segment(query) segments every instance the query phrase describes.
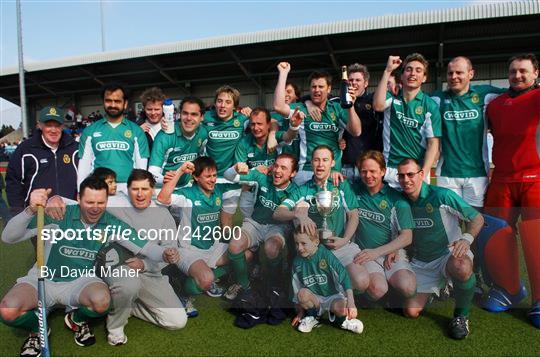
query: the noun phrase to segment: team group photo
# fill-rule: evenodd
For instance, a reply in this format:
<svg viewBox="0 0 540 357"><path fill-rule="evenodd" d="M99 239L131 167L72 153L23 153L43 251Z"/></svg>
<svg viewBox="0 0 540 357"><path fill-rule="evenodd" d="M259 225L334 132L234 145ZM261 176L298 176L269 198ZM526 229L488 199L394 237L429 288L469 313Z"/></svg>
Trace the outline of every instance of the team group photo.
<svg viewBox="0 0 540 357"><path fill-rule="evenodd" d="M76 355L297 355L301 354L436 355L536 355L540 349L540 98L538 46L527 46L518 32L501 40L500 63L497 82L485 79L485 60L472 45L439 47L438 56L422 47L375 47L364 55L342 55L325 36L330 67L277 49L266 59L265 80L251 74L252 68L227 46L240 71L258 90L259 96L245 95L245 86L221 73L203 93L184 85L178 92L178 78L172 77L152 59L147 60L168 84L88 73L94 80L92 113L63 100L34 99L30 116L36 121L22 124L27 132L7 161L2 178L0 272L2 276L0 310L1 354L27 356ZM537 12L514 17L526 21L540 21L540 4L525 3ZM39 84L49 97L56 91ZM500 5L477 5L479 11ZM30 86L37 80L28 72Z"/></svg>

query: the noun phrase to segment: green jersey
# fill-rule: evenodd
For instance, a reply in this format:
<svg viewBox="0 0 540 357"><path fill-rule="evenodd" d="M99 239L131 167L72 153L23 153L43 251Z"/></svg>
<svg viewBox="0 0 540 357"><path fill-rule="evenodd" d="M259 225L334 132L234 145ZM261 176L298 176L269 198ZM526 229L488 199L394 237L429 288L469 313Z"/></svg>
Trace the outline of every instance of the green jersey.
<svg viewBox="0 0 540 357"><path fill-rule="evenodd" d="M80 163L79 164L79 175L81 172L90 173L94 168L105 167L114 170L117 176L116 181L122 183L126 182L133 168L139 168L146 169L146 163L140 160L147 159L150 155L148 144L144 131L135 123L125 118L116 126L112 126L105 117L85 129L82 134L80 139L79 150Z"/></svg>
<svg viewBox="0 0 540 357"><path fill-rule="evenodd" d="M341 182L338 186L334 186L330 179L327 183L327 189L332 192L333 199L332 206L335 207L334 210L326 220L328 227L334 234L334 236L342 238L345 230L347 218L346 213L354 209L358 209L358 203L355 195L350 185L347 181ZM296 190L290 193L287 199L283 201L282 205L286 206L289 210L293 210L296 204L302 201L306 201L309 205L308 216L316 223L318 228L322 228L323 218L317 211L316 194L323 189L317 185L313 179L311 179Z"/></svg>
<svg viewBox="0 0 540 357"><path fill-rule="evenodd" d="M415 227L413 231L413 257L424 262L429 262L446 255L449 251L449 244L461 238L462 234L460 226L460 220L469 221L475 218L479 213L454 192L445 188L429 185L423 182L419 198L414 202L410 202L414 220Z"/></svg>
<svg viewBox="0 0 540 357"><path fill-rule="evenodd" d="M269 154L267 151L267 142L261 147L257 146L256 141L252 134L248 134L243 137L237 147L236 147L234 159L235 163L240 162L245 162L250 169L261 165L269 167L269 166L273 165L277 156L277 152L275 151ZM276 137L280 142L284 132L280 131L281 132L276 133Z"/></svg>
<svg viewBox="0 0 540 357"><path fill-rule="evenodd" d="M226 184L216 185L214 190L208 197L197 184L192 184L178 189L172 194L171 207L180 209L180 221L178 229L179 233L179 245L182 247L194 246L198 248L207 250L213 246L214 242L219 241L221 232L220 219L220 212L222 208L223 199L228 198L228 195L240 195L238 185L230 184Z"/></svg>
<svg viewBox="0 0 540 357"><path fill-rule="evenodd" d="M50 235L49 239L45 240L45 264L50 271L62 272L62 267L69 267L70 271L77 271L76 277L69 274L54 274L52 281L71 281L83 275L85 271L91 269L94 265L97 254L104 242L111 238L114 232L123 235L117 241L118 243L136 254L150 241L139 239L136 230L105 211L98 222L91 226L85 224L81 221L79 205L67 205L63 220L54 220L45 214L45 222L44 235ZM28 229L35 229L37 225L37 216L34 216L28 225ZM52 238L57 235L54 230L62 231L64 239L59 239L52 243ZM73 237L75 239L67 239Z"/></svg>
<svg viewBox="0 0 540 357"><path fill-rule="evenodd" d="M447 177L467 178L472 177L486 177L489 172L489 163L487 143L487 119L484 114L488 103L507 90L487 85L471 86L468 92L460 96L455 95L450 91L437 91L431 96L439 106L442 119L442 125L443 135L441 141L442 157L439 161L437 175Z"/></svg>
<svg viewBox="0 0 540 357"><path fill-rule="evenodd" d="M394 96L389 92L387 92L384 114L383 137L384 156L388 167L396 168L400 161L406 158L414 158L423 164L428 138L439 137L442 135L441 120L439 109L435 101L421 91L419 91L415 98L407 103L404 99L401 91L398 96Z"/></svg>
<svg viewBox="0 0 540 357"><path fill-rule="evenodd" d="M373 249L384 245L388 243L393 239L404 229L414 229L414 224L410 206L401 194L396 190L385 184L379 192L373 195L370 194L363 182L359 182L353 185L359 207L359 217L360 221L356 233L355 242L359 245L361 249Z"/></svg>
<svg viewBox="0 0 540 357"><path fill-rule="evenodd" d="M154 140L152 151L149 163L149 171L153 173L157 182L161 184L163 181L163 176L169 171L177 170L183 163L195 160L198 156L203 155L208 136L206 130L203 126L199 126L190 138L184 136L181 129L180 123L176 121L174 133L168 134L163 131L158 132ZM191 175L182 175L177 184L177 188L183 186L190 181Z"/></svg>
<svg viewBox="0 0 540 357"><path fill-rule="evenodd" d="M206 147L207 155L213 158L216 162L218 170L218 175L221 177L224 171L235 164L234 160L235 150L240 141L243 136L248 123L248 118L240 113L234 112L232 118L226 121L219 118L214 110L205 112L203 124L208 132L208 141Z"/></svg>
<svg viewBox="0 0 540 357"><path fill-rule="evenodd" d="M283 222L275 221L273 219L273 214L275 210L286 198L290 196L292 192L299 188L291 181L286 188L282 189L276 188L273 183L273 179L271 175L264 175L255 169L251 169L246 175L238 175L240 183L244 183L257 186L256 200L251 218L261 224L283 224Z"/></svg>
<svg viewBox="0 0 540 357"><path fill-rule="evenodd" d="M305 258L298 256L295 257L292 264L292 284L294 293L292 301L298 303L297 297L300 289L306 288L316 295L326 297L341 293L344 295L346 290L352 289L350 279L347 271L333 253L331 252L321 244L312 256Z"/></svg>
<svg viewBox="0 0 540 357"><path fill-rule="evenodd" d="M339 147L338 142L344 129L346 129L349 119L349 113L341 107L338 102L331 101L327 101L325 109L322 112L322 120L319 122L314 120L309 114L306 105L302 104L298 107L306 116L299 128L300 146L299 166L301 170L312 171L311 163L312 155L315 148L320 145L326 145L333 149L336 164L333 169L337 171L341 171L341 159L342 153Z"/></svg>

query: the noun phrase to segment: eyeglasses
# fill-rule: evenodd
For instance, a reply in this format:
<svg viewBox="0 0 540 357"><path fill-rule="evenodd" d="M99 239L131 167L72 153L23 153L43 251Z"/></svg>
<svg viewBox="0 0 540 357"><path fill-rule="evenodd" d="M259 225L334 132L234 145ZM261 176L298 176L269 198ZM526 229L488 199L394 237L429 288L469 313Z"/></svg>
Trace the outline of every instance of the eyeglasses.
<svg viewBox="0 0 540 357"><path fill-rule="evenodd" d="M416 172L400 173L397 174L398 180L402 180L406 177L405 176L409 178L410 179L412 179L414 176L423 171L424 170L420 170Z"/></svg>

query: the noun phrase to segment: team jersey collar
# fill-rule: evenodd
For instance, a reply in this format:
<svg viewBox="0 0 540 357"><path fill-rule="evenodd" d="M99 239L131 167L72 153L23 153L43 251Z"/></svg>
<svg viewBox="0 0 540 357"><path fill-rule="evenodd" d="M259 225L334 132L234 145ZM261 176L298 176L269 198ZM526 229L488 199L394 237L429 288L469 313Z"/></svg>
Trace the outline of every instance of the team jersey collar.
<svg viewBox="0 0 540 357"><path fill-rule="evenodd" d="M428 184L424 182L422 182L422 186L417 202L426 198L429 196L431 190Z"/></svg>
<svg viewBox="0 0 540 357"><path fill-rule="evenodd" d="M194 187L199 191L204 200L208 203L208 202L212 202L214 197L216 194L216 188L214 188L214 192L213 190L209 197L207 195L201 187L196 183L194 183L193 186Z"/></svg>
<svg viewBox="0 0 540 357"><path fill-rule="evenodd" d="M128 121L130 121L125 117L123 117L118 126L123 125L128 125ZM112 125L110 125L108 120L106 119L108 118L104 118L100 120L104 121L101 123L104 125L109 124L110 127L112 127Z"/></svg>

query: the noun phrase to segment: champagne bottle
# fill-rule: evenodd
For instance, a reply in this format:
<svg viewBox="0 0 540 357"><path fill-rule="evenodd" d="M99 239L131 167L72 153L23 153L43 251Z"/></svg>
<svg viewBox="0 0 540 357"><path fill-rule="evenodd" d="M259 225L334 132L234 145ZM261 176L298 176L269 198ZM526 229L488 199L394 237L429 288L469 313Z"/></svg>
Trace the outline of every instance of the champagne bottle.
<svg viewBox="0 0 540 357"><path fill-rule="evenodd" d="M347 109L351 108L353 105L352 99L348 91L349 87L347 71L347 67L346 66L342 66L342 79L340 85L340 104L342 108Z"/></svg>

